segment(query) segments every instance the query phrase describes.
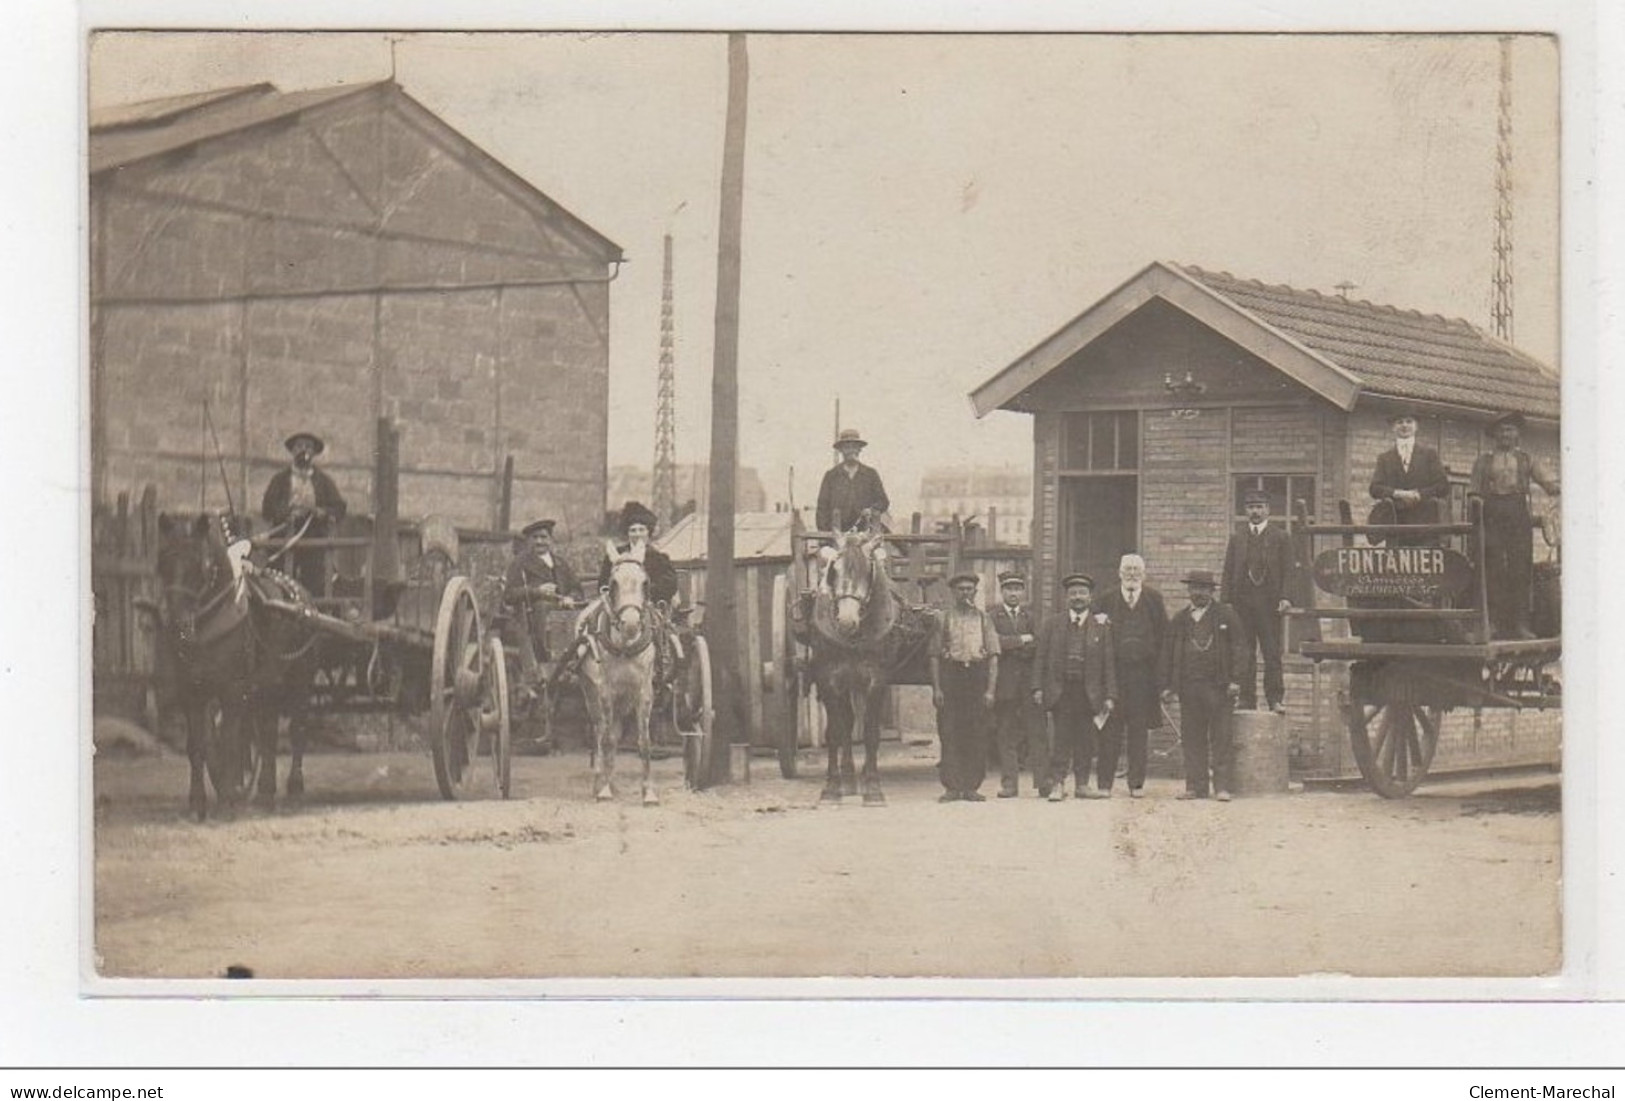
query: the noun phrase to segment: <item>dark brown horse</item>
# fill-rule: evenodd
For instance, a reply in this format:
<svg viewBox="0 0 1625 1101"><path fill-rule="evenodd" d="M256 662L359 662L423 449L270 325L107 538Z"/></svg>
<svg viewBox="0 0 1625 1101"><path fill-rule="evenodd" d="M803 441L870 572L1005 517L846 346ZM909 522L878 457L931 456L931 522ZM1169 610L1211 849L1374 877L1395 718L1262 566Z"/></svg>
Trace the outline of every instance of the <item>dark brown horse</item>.
<svg viewBox="0 0 1625 1101"><path fill-rule="evenodd" d="M879 710L882 692L898 659L897 627L903 610L884 569L874 558L879 535L845 534L815 596L807 640L811 648L811 674L825 713L828 769L821 799L834 802L860 789L854 774L853 743L861 737L865 750L861 788L864 806L877 806L885 803L878 772Z"/></svg>
<svg viewBox="0 0 1625 1101"><path fill-rule="evenodd" d="M207 815L206 773L223 808L235 810L252 783L261 802L273 802L276 790L276 755L280 716L289 715L293 758L286 791L295 798L303 793L302 760L306 737L304 715L314 635L299 619L266 603L303 605L309 600L296 582L275 570L255 569L229 515L207 514L190 520L161 517L158 569L163 591L160 612L160 658L174 701L185 715L190 773L189 810L201 822Z"/></svg>

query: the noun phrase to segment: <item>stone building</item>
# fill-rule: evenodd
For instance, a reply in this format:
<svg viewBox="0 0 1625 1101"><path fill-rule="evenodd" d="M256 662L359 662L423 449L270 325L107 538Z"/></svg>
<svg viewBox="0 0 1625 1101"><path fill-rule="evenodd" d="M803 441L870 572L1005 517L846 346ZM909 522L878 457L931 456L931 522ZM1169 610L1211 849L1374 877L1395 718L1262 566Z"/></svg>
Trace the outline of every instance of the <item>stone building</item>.
<svg viewBox="0 0 1625 1101"><path fill-rule="evenodd" d="M399 496L402 518L436 514L469 528L496 524L505 462L513 458L513 516L556 515L571 529L593 531L600 524L607 477L608 290L622 258L621 249L388 82L290 93L255 85L95 111L90 130L90 297L93 490L97 501L153 483L165 508L225 505L215 437L233 498L256 509L264 482L287 460L280 441L296 428L316 431L329 443L322 462L357 512L372 511L375 423L389 416L400 428Z"/></svg>
<svg viewBox="0 0 1625 1101"><path fill-rule="evenodd" d="M1012 466L964 466L930 468L921 476L919 506L923 530L930 531L951 526L955 519L973 521L985 531L992 542L1007 545L1020 545L1028 542L1033 498L1031 472Z"/></svg>
<svg viewBox="0 0 1625 1101"><path fill-rule="evenodd" d="M1136 550L1148 560L1150 580L1182 607L1181 577L1191 568L1219 569L1229 535L1243 521L1242 494L1251 487L1267 490L1276 522L1285 522L1292 501L1303 500L1312 518L1335 524L1341 499L1363 520L1372 502L1367 491L1377 456L1391 444L1388 416L1398 403L1422 410L1417 439L1440 450L1453 482L1453 519L1461 519L1473 459L1492 446L1483 428L1498 410L1516 410L1528 418L1522 444L1556 471L1559 458L1560 387L1555 370L1461 321L1160 262L1152 264L994 374L970 395L978 416L999 409L1030 413L1034 424L1033 595L1043 608L1058 606L1058 577L1077 568L1110 579L1120 554ZM1294 725L1304 754L1335 752L1336 718L1327 714L1329 685L1310 686L1308 662L1300 662ZM1552 748L1550 741L1523 747L1539 755ZM1485 746L1497 736L1475 728Z"/></svg>

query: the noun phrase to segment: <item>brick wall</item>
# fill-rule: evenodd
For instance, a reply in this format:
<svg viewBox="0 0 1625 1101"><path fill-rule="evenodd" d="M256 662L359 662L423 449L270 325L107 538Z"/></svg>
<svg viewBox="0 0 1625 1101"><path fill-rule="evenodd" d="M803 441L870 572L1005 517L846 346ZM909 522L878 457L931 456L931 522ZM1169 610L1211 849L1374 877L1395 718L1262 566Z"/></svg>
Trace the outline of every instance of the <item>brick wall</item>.
<svg viewBox="0 0 1625 1101"><path fill-rule="evenodd" d="M513 182L413 105L387 94L351 100L99 177L92 186L94 296L97 493L105 498L153 482L165 507L196 507L201 457L208 459L210 506L225 504L211 448L200 450L202 401L208 401L235 495L256 507L265 481L285 460L280 441L293 429L313 429L329 441L322 462L357 511L370 511L373 422L380 413L397 417L401 426L402 516L438 513L468 527L494 524L504 456L515 457L514 519L546 512L574 530L596 530L601 518L607 451L607 266L545 201L520 202ZM442 291L405 290L565 278L601 282Z"/></svg>
<svg viewBox="0 0 1625 1101"><path fill-rule="evenodd" d="M1178 581L1192 568L1220 570L1228 537L1231 495L1228 459L1230 447L1229 410L1206 409L1193 419L1174 418L1165 411L1148 411L1142 421L1141 510L1142 554L1147 560L1148 580L1168 597L1171 611L1184 606L1184 588Z"/></svg>

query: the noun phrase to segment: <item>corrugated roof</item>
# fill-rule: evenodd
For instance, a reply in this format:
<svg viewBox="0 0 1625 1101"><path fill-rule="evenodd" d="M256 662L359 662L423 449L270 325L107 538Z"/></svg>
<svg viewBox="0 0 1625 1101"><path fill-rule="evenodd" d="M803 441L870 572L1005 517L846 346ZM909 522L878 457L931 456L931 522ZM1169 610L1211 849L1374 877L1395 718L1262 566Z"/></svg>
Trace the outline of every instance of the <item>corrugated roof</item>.
<svg viewBox="0 0 1625 1101"><path fill-rule="evenodd" d="M793 513L787 512L751 512L735 514L735 560L787 557L791 555ZM681 519L666 533L655 540L656 545L677 563L705 561L708 548L707 514L695 512Z"/></svg>
<svg viewBox="0 0 1625 1101"><path fill-rule="evenodd" d="M360 94L388 83L384 81L364 85L282 92L262 85L173 98L196 100L193 104L163 109L164 100L99 110L91 119L89 159L92 175L179 150L197 143L268 122L353 95ZM121 112L129 115L119 122Z"/></svg>
<svg viewBox="0 0 1625 1101"><path fill-rule="evenodd" d="M1511 408L1529 415L1556 419L1560 412L1560 387L1557 379L1534 359L1463 321L1245 279L1224 272L1214 273L1193 266L1169 265L1276 329L1356 375L1367 394L1492 410Z"/></svg>

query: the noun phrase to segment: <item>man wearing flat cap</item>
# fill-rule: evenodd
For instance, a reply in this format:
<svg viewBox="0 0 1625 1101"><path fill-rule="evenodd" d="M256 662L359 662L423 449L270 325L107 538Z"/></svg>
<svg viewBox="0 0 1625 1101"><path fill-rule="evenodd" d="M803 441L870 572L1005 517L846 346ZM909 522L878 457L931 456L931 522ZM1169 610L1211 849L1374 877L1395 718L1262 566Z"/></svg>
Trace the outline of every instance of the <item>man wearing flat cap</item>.
<svg viewBox="0 0 1625 1101"><path fill-rule="evenodd" d="M1185 772L1185 789L1176 798L1201 799L1213 793L1219 801L1229 801L1232 782L1231 714L1243 689L1238 680L1251 660L1242 627L1230 607L1215 601L1216 578L1211 570L1193 569L1183 578L1190 605L1174 615L1165 637L1158 673L1163 702L1179 701L1181 746Z"/></svg>
<svg viewBox="0 0 1625 1101"><path fill-rule="evenodd" d="M508 632L512 645L517 645L527 685L534 685L540 672L540 663L550 660L546 637L545 611L549 606L565 608L581 597L580 583L570 566L554 551L553 538L556 521L541 518L522 528L523 548L510 563L504 577L502 603L509 613L515 629Z"/></svg>
<svg viewBox="0 0 1625 1101"><path fill-rule="evenodd" d="M288 437L284 445L291 457L290 465L272 476L262 497L262 516L272 527L271 533L286 539L319 539L329 536L347 512L346 502L331 478L315 466L314 459L326 449L323 440L313 432L300 431ZM296 548L293 552L291 566L295 578L313 595L326 595L326 550L319 548Z"/></svg>
<svg viewBox="0 0 1625 1101"><path fill-rule="evenodd" d="M1247 668L1241 679L1240 707L1257 710L1256 652L1262 652L1264 689L1268 708L1283 713L1285 692L1282 659L1283 635L1281 615L1292 606L1284 593L1293 558L1290 539L1284 529L1269 522L1269 496L1261 489L1248 489L1243 495L1246 523L1228 539L1219 599L1231 606L1246 635Z"/></svg>
<svg viewBox="0 0 1625 1101"><path fill-rule="evenodd" d="M1037 734L1039 727L1030 698L1032 668L1037 649L1038 626L1033 612L1026 602L1026 580L1019 572L1005 571L998 576L1001 599L989 612L999 641L1000 667L994 703L994 738L1001 777L1000 798L1016 798L1023 755L1030 764L1040 796L1049 794L1047 746Z"/></svg>
<svg viewBox="0 0 1625 1101"><path fill-rule="evenodd" d="M1118 696L1113 630L1105 617L1092 612L1094 582L1087 574L1073 573L1061 579L1066 601L1065 613L1050 617L1041 632L1030 685L1034 700L1053 715L1054 748L1050 764L1050 802L1064 801L1067 772L1074 774L1074 796L1080 799L1109 798L1107 777L1098 771L1099 732L1112 717ZM1090 771L1096 770L1097 787L1089 787Z"/></svg>
<svg viewBox="0 0 1625 1101"><path fill-rule="evenodd" d="M986 776L988 727L1000 677L1000 640L990 617L975 601L980 579L974 573L959 573L948 579L954 600L939 620L936 637L930 648L930 669L940 744L939 777L944 790L938 801L986 801L978 790Z"/></svg>
<svg viewBox="0 0 1625 1101"><path fill-rule="evenodd" d="M1514 411L1497 416L1488 426L1495 448L1477 458L1470 479L1469 496L1482 499L1487 561L1484 565L1492 631L1497 638L1526 639L1535 637L1530 627L1530 607L1533 572L1532 514L1529 502L1530 485L1538 485L1552 498L1560 495L1559 482L1538 459L1518 446L1525 418Z"/></svg>
<svg viewBox="0 0 1625 1101"><path fill-rule="evenodd" d="M867 443L856 429L844 429L839 432L834 445L843 460L827 471L822 480L817 500L815 520L820 532L845 532L861 526L871 530L885 530L888 523L889 500L877 470L859 461L859 455Z"/></svg>
<svg viewBox="0 0 1625 1101"><path fill-rule="evenodd" d="M1401 406L1391 414L1390 424L1394 434L1394 446L1379 455L1369 490L1370 496L1378 502L1371 514L1371 523L1394 524L1433 524L1439 522L1439 503L1449 498L1450 490L1448 473L1438 451L1417 441L1418 415L1415 409ZM1435 543L1438 537L1424 534L1394 536L1387 539L1390 546L1411 546Z"/></svg>

